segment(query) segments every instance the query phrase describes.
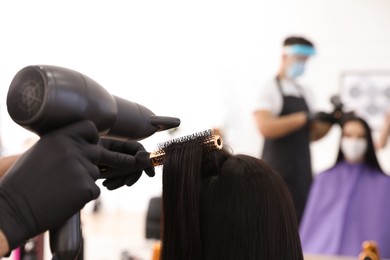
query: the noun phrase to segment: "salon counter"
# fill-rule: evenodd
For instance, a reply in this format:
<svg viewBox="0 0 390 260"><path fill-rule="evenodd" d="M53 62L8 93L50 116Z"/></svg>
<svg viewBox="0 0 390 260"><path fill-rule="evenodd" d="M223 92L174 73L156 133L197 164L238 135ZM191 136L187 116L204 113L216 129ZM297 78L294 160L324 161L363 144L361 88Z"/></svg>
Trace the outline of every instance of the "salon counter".
<svg viewBox="0 0 390 260"><path fill-rule="evenodd" d="M306 260L357 260L358 258L343 257L333 256L327 256L311 255L305 255L304 258Z"/></svg>
<svg viewBox="0 0 390 260"><path fill-rule="evenodd" d="M304 255L304 260L358 260L358 257L353 258L349 257L343 257L333 256L329 256L309 255L305 254L307 255ZM383 259L381 260L385 260L387 259Z"/></svg>

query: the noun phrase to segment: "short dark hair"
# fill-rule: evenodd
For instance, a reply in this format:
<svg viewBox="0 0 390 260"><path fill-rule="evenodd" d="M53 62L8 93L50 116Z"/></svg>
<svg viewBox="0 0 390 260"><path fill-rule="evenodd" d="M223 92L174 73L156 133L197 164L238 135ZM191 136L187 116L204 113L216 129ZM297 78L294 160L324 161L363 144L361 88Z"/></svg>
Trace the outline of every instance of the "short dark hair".
<svg viewBox="0 0 390 260"><path fill-rule="evenodd" d="M312 42L305 38L297 36L290 36L285 39L283 43L283 46L289 46L297 44L306 45L314 48L314 44Z"/></svg>

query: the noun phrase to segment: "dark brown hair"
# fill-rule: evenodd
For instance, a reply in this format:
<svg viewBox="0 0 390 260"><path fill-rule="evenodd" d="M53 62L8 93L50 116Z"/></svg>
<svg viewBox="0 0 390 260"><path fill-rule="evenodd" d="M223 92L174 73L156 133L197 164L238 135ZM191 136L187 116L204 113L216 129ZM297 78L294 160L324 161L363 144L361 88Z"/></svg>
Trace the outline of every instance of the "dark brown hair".
<svg viewBox="0 0 390 260"><path fill-rule="evenodd" d="M218 259L231 260L243 259L248 260L303 260L297 222L291 197L281 177L277 174L262 160L246 155L234 155L224 149L211 152L205 150L201 142L188 142L186 143L172 144L165 149L163 172L163 205L162 260L214 260Z"/></svg>
<svg viewBox="0 0 390 260"><path fill-rule="evenodd" d="M283 42L283 46L289 46L297 44L306 45L314 48L314 44L312 42L307 39L303 37L297 36L289 36L291 37L287 37Z"/></svg>

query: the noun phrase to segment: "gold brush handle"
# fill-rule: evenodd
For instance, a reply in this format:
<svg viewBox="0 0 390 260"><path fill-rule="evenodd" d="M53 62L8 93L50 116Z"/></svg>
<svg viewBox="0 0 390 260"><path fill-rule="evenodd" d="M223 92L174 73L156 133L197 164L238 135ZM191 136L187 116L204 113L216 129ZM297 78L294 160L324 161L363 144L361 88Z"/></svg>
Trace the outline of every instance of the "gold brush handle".
<svg viewBox="0 0 390 260"><path fill-rule="evenodd" d="M378 245L375 241L369 240L368 241L364 241L362 244L362 251L359 256L358 259L361 260L379 260L381 259L379 251L379 247Z"/></svg>
<svg viewBox="0 0 390 260"><path fill-rule="evenodd" d="M215 135L211 135L209 139L208 137L203 144L205 149L209 150L218 150L222 149L223 144L222 139L220 135L214 134ZM164 158L165 152L161 150L157 150L153 152L151 152L150 157L151 161L153 166L158 166L163 165Z"/></svg>

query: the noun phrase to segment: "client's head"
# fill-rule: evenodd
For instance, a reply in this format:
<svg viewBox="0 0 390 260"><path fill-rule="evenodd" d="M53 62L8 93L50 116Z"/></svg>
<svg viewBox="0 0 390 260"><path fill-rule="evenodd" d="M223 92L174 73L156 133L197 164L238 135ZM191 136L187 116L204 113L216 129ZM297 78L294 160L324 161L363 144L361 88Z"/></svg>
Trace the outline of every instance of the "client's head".
<svg viewBox="0 0 390 260"><path fill-rule="evenodd" d="M353 164L360 163L365 163L378 170L382 171L376 155L375 149L371 132L371 129L366 121L360 117L354 116L352 115L345 118L341 124L342 128L342 135L340 143L339 154L338 152L337 162L345 160L349 163Z"/></svg>
<svg viewBox="0 0 390 260"><path fill-rule="evenodd" d="M178 144L173 143L165 149L163 176L163 211L162 260L205 260L214 259L235 260L240 259L251 260L268 259L266 260L303 259L296 217L290 195L282 179L267 165L262 160L246 155L234 155L223 149L210 152L205 149L201 142L189 142Z"/></svg>

